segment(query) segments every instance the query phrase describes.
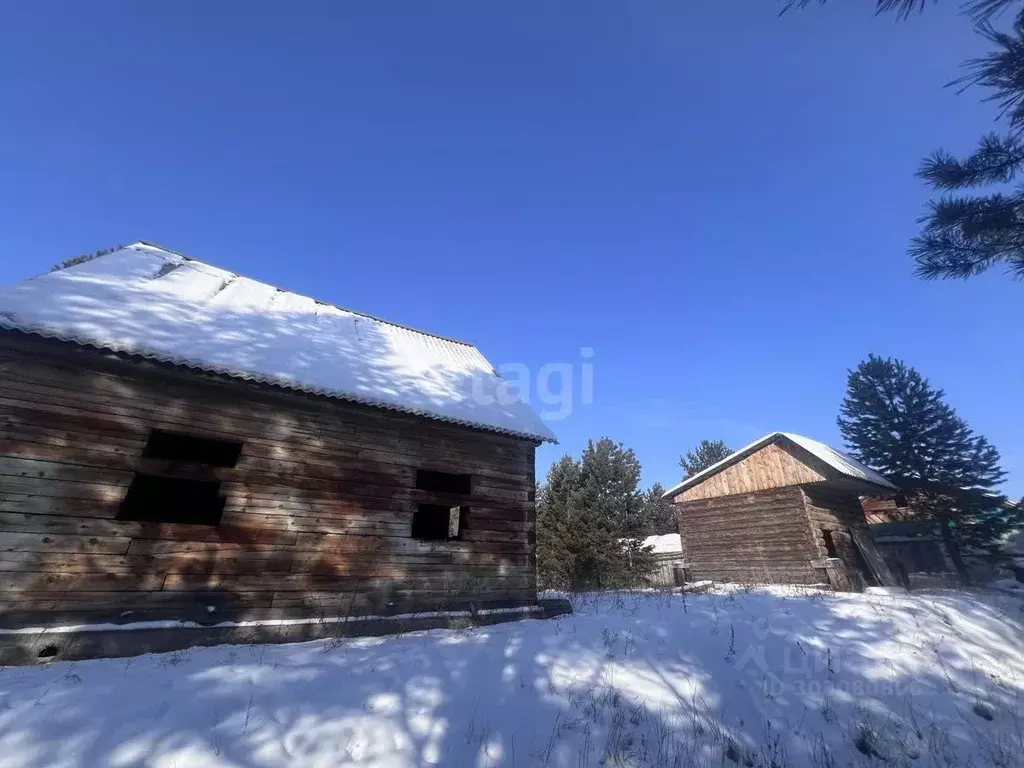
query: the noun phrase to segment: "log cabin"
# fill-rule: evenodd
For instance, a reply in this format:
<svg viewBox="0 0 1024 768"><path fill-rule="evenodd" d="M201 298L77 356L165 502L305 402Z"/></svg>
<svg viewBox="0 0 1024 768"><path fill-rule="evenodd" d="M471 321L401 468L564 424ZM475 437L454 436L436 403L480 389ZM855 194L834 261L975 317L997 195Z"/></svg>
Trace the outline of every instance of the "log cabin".
<svg viewBox="0 0 1024 768"><path fill-rule="evenodd" d="M860 495L895 491L889 480L851 457L817 441L791 433L774 432L754 442L665 492L675 507L687 580L708 580L737 583L826 584L841 590L861 589L866 585L896 585L875 547L859 499Z"/></svg>
<svg viewBox="0 0 1024 768"><path fill-rule="evenodd" d="M474 608L535 603L535 448L555 437L528 405L505 390L493 367L474 346L332 306L143 242L0 290L0 628L60 622L134 622L165 618L208 622L287 617L385 615L470 604Z"/></svg>

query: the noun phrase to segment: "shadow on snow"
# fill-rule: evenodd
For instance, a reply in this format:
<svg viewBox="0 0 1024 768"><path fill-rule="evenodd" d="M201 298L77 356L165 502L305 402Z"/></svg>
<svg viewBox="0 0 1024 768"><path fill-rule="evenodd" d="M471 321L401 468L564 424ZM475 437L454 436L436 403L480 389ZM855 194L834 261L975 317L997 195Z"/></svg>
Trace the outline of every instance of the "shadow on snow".
<svg viewBox="0 0 1024 768"><path fill-rule="evenodd" d="M576 614L547 621L524 621L475 630L416 633L398 637L316 642L287 646L235 646L0 671L0 763L17 766L94 765L271 766L275 765L452 766L725 765L770 766L896 765L1015 765L1024 743L1021 727L1024 655L1021 603L985 595L947 592L923 596L784 593L754 589L693 596L618 593L575 597Z"/></svg>

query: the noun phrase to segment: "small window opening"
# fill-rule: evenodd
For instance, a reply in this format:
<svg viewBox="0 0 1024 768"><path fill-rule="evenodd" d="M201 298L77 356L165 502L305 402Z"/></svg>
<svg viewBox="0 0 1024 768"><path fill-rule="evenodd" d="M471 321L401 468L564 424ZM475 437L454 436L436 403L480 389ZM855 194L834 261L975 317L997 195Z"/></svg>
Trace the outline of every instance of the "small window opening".
<svg viewBox="0 0 1024 768"><path fill-rule="evenodd" d="M833 536L833 532L830 530L823 530L822 535L826 548L828 558L837 558L838 556L837 550Z"/></svg>
<svg viewBox="0 0 1024 768"><path fill-rule="evenodd" d="M117 518L128 521L174 523L217 526L220 522L226 500L220 493L220 481L186 479L136 473L120 507Z"/></svg>
<svg viewBox="0 0 1024 768"><path fill-rule="evenodd" d="M37 658L52 658L58 655L60 649L57 645L49 644L41 648L37 653Z"/></svg>
<svg viewBox="0 0 1024 768"><path fill-rule="evenodd" d="M471 494L471 475L465 474L458 474L428 470L417 470L416 477L416 488L420 490L444 493L467 495Z"/></svg>
<svg viewBox="0 0 1024 768"><path fill-rule="evenodd" d="M412 537L416 539L436 541L440 540L459 539L463 531L468 529L469 508L464 506L449 506L434 504L419 504L413 516L412 529Z"/></svg>
<svg viewBox="0 0 1024 768"><path fill-rule="evenodd" d="M242 442L222 440L155 429L151 432L143 453L143 457L161 459L230 468L236 465L242 449Z"/></svg>

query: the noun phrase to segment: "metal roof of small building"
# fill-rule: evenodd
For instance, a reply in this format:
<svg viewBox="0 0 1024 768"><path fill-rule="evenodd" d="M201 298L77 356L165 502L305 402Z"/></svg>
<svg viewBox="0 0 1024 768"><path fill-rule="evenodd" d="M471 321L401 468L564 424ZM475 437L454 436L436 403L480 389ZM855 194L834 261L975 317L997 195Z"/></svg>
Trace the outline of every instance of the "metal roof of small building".
<svg viewBox="0 0 1024 768"><path fill-rule="evenodd" d="M555 436L534 411L502 386L501 378L482 354L473 346L316 301L143 242L0 290L0 328L12 329L203 370L542 441L556 441Z"/></svg>
<svg viewBox="0 0 1024 768"><path fill-rule="evenodd" d="M809 453L843 475L861 481L896 491L896 486L883 476L847 454L832 448L824 443L799 435L783 432L774 432L764 436L733 453L724 459L684 480L664 493L663 498L675 495L702 482L727 467L754 453L769 444L782 439L787 440Z"/></svg>
<svg viewBox="0 0 1024 768"><path fill-rule="evenodd" d="M671 534L656 535L650 536L643 539L641 546L650 547L653 554L664 554L669 553L682 552L682 545L680 533L669 533Z"/></svg>

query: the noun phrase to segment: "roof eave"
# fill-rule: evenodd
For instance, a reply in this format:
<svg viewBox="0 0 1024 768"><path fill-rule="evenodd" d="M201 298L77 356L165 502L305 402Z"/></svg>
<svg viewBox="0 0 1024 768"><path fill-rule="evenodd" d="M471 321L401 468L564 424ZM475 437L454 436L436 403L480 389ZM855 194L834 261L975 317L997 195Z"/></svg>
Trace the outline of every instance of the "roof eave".
<svg viewBox="0 0 1024 768"><path fill-rule="evenodd" d="M57 333L50 329L22 326L0 313L0 330L8 330L79 346L168 365L180 366L191 371L226 376L236 380L263 384L284 390L325 397L332 399L415 416L435 421L533 441L539 444L550 443L558 445L558 441L554 434L544 435L520 431L483 423L439 415L430 412L389 403L385 403L339 391L323 390L268 376L252 374L205 363L173 358L135 349L123 348Z"/></svg>

